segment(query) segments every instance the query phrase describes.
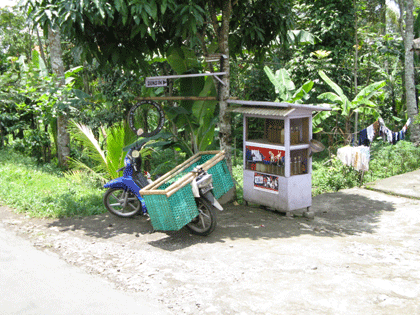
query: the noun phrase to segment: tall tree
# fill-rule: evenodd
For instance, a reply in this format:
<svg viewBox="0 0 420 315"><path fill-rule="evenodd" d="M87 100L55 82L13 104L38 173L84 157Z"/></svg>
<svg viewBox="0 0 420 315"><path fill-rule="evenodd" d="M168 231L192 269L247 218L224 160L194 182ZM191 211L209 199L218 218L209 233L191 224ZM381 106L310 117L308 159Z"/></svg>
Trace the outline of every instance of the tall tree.
<svg viewBox="0 0 420 315"><path fill-rule="evenodd" d="M222 7L222 21L220 27L215 16L216 13L213 0L209 2L212 17L213 27L218 37L219 52L225 57L222 57L222 70L228 74L223 77L224 84L219 84L219 136L221 148L225 150L227 163L231 169L232 164L231 159L231 130L230 115L227 111L228 105L227 100L230 96L230 80L229 47L229 24L231 19L232 9L231 1L224 1Z"/></svg>
<svg viewBox="0 0 420 315"><path fill-rule="evenodd" d="M54 4L52 0L28 0L26 4L29 11L29 15L33 20L36 26L41 26L44 28L44 32L48 34L49 43L50 45L50 58L52 71L56 74L58 80L57 85L59 87L64 85L65 81L64 67L62 55L60 25L60 19L58 15L58 6ZM59 165L66 168L67 166L67 161L70 155L70 137L67 128L67 118L65 112L59 112L57 116L57 153Z"/></svg>
<svg viewBox="0 0 420 315"><path fill-rule="evenodd" d="M322 70L326 71L334 82L343 88L345 93L348 95L354 94L353 87L354 62L355 32L355 9L354 0L346 0L338 1L322 0L312 1L298 0L296 9L299 13L298 28L308 30L318 39L315 43L303 46L298 48L301 52L297 56L292 73L301 80L294 83L303 84L306 80L318 77L317 71ZM308 58L312 53L319 51L330 51L328 62L323 61L319 64L313 62L314 58ZM324 91L323 87L320 88Z"/></svg>
<svg viewBox="0 0 420 315"><path fill-rule="evenodd" d="M413 120L417 117L419 113L416 98L414 70L414 54L413 50L414 28L414 18L413 14L414 10L414 5L413 0L399 0L401 21L404 20L405 24L405 30L401 24L401 30L404 42L405 54L405 87L407 111L408 116ZM411 128L411 140L415 145L420 145L420 124L413 124Z"/></svg>
<svg viewBox="0 0 420 315"><path fill-rule="evenodd" d="M50 45L50 56L51 66L53 71L56 75L58 79L57 83L58 87L65 85L65 77L63 60L62 56L61 39L60 32L58 28L54 28L51 26L49 26L48 31L48 37ZM59 113L57 117L57 152L59 164L63 167L67 167L67 161L70 155L70 150L69 146L70 142L70 138L68 130L67 131L68 120L65 113Z"/></svg>

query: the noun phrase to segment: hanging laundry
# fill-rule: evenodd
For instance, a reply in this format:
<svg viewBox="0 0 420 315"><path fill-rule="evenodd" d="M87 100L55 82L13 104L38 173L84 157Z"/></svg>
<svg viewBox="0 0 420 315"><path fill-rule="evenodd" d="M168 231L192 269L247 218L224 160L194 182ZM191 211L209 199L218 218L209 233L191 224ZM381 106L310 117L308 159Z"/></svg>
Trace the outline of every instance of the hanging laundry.
<svg viewBox="0 0 420 315"><path fill-rule="evenodd" d="M361 166L360 170L364 171L368 171L369 170L370 154L370 148L368 147L362 147L360 148L361 158Z"/></svg>
<svg viewBox="0 0 420 315"><path fill-rule="evenodd" d="M387 142L387 128L383 125L381 125L380 128L380 135L385 143L386 140Z"/></svg>
<svg viewBox="0 0 420 315"><path fill-rule="evenodd" d="M353 168L358 171L368 171L369 167L370 155L370 151L369 147L364 146L360 146L358 147L354 147L352 156L354 157L353 160Z"/></svg>
<svg viewBox="0 0 420 315"><path fill-rule="evenodd" d="M382 137L384 142L389 142L387 143L395 144L399 141L405 139L406 132L408 127L411 123L411 118L408 119L407 122L400 131L396 132L391 131L385 124L383 118L378 118L378 120L368 127L360 131L357 139L353 133L351 136L351 144L355 146L355 141L358 140L359 146L369 146L374 139L377 134ZM344 154L343 152L340 154Z"/></svg>
<svg viewBox="0 0 420 315"><path fill-rule="evenodd" d="M345 147L339 148L337 151L337 156L340 161L344 164L348 166L350 166L352 162L352 148L354 147L346 146Z"/></svg>
<svg viewBox="0 0 420 315"><path fill-rule="evenodd" d="M375 131L373 123L372 125L368 126L366 130L367 132L367 137L370 143L369 144L374 141L373 140L375 135Z"/></svg>
<svg viewBox="0 0 420 315"><path fill-rule="evenodd" d="M387 141L390 143L393 143L393 135L391 130L386 127L384 128L386 128L385 132L386 132Z"/></svg>
<svg viewBox="0 0 420 315"><path fill-rule="evenodd" d="M360 171L368 171L369 167L370 155L370 151L369 147L365 146L361 146L355 147L346 146L337 150L337 158L344 164L348 166L352 166L355 170Z"/></svg>
<svg viewBox="0 0 420 315"><path fill-rule="evenodd" d="M374 131L375 134L379 134L380 128L380 124L378 119L377 121L376 121L373 123Z"/></svg>
<svg viewBox="0 0 420 315"><path fill-rule="evenodd" d="M359 136L359 145L369 145L369 142L367 133L367 129L364 129L360 131Z"/></svg>

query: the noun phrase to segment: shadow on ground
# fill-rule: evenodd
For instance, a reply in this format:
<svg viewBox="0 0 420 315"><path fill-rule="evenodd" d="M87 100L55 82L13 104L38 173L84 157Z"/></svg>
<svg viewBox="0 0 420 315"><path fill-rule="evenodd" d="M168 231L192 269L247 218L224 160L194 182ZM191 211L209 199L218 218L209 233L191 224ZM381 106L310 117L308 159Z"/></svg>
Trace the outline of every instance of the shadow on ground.
<svg viewBox="0 0 420 315"><path fill-rule="evenodd" d="M207 243L226 242L226 240L246 239L253 240L297 237L306 234L322 237L336 237L361 233L374 233L378 222L383 211L395 211L395 206L388 201L374 200L356 193L349 191L321 195L314 198L312 209L316 214L315 219L311 220L305 218L301 215L304 210L296 211L293 218L286 217L284 213L263 209L257 206L241 206L225 205L225 211L217 213L218 223L216 229L211 235L204 237L192 235L184 228L179 231L167 232L154 232L150 222L146 216L139 216L132 218L119 218L109 214L105 214L80 218L63 218L48 223L46 227L56 227L60 231L76 231L86 236L97 238L110 239L120 242L137 240L165 250L178 250L199 243Z"/></svg>

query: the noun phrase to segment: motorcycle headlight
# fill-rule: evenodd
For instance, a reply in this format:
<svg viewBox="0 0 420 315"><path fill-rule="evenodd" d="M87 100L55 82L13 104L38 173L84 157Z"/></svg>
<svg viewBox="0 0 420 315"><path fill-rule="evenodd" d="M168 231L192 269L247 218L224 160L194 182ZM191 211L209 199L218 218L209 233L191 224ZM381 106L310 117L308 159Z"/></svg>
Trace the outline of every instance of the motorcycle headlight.
<svg viewBox="0 0 420 315"><path fill-rule="evenodd" d="M212 184L212 175L210 174L206 174L201 178L197 180L197 186L200 188L202 188L213 185Z"/></svg>

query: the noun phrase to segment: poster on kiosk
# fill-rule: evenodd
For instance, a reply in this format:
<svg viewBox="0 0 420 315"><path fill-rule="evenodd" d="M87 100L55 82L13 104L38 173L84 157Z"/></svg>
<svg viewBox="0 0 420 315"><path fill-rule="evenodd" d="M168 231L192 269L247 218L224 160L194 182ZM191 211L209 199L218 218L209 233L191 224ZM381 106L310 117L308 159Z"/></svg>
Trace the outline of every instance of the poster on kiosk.
<svg viewBox="0 0 420 315"><path fill-rule="evenodd" d="M261 189L270 192L277 193L279 188L278 176L273 174L283 175L284 171L284 164L285 150L280 150L254 146L246 146L246 160L248 165L248 169L256 171L254 175L254 189Z"/></svg>

